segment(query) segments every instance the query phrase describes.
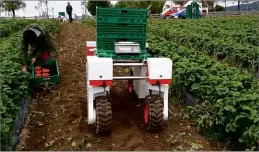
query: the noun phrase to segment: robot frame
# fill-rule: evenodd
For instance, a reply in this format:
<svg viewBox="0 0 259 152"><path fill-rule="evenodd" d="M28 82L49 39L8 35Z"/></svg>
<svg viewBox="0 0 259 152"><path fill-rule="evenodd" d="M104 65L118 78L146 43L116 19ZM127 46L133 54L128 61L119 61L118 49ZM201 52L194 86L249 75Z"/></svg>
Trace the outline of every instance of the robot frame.
<svg viewBox="0 0 259 152"><path fill-rule="evenodd" d="M144 123L149 131L155 130L159 130L163 128L163 122L168 119L168 96L169 86L171 83L173 62L169 58L159 57L160 58L151 57L147 52L146 36L144 39L144 44L135 39L128 40L127 31L137 35L141 33L134 33L131 31L136 31L136 26L132 26L132 16L136 18L138 17L146 22L148 14L148 9L143 9L111 8L97 8L97 41L86 41L86 52L87 60L86 64L87 84L88 125L95 124L97 134L107 134L111 133L112 127L112 104L109 99L109 95L113 80L128 80L129 93L134 89L139 99L145 99L144 108ZM114 67L129 67L130 71L128 76L113 76L113 71ZM111 35L116 33L117 36L115 40ZM118 35L124 30L123 36L119 36ZM143 24L144 32L147 24ZM123 24L120 31L118 30L120 25ZM109 28L114 26L119 26L116 28ZM144 17L140 17L142 13ZM123 19L124 23L120 23ZM143 33L145 37L147 33ZM122 37L124 41L120 41ZM111 13L110 15L106 13Z"/></svg>

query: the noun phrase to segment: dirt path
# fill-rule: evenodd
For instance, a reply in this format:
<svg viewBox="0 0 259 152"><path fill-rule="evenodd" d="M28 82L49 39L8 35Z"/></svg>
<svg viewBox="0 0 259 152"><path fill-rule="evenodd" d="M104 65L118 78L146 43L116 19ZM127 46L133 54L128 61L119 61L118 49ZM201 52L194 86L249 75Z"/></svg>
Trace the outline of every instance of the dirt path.
<svg viewBox="0 0 259 152"><path fill-rule="evenodd" d="M25 127L22 132L17 150L71 150L186 150L190 149L197 150L201 148L205 150L217 150L209 144L207 140L197 133L196 129L189 122L181 121L178 108L169 107L173 113L169 115L170 119L167 124L164 130L158 133L148 133L143 129L142 120L143 116L141 106L139 106L139 101L129 96L125 89L123 82L115 82L111 92L111 97L114 101L113 110L113 131L111 135L107 137L96 136L94 127L87 125L86 83L85 62L86 62L85 51L85 41L90 40L95 40L95 32L93 28L84 26L78 23L69 24L69 22L61 25L59 53L59 61L61 77L61 84L50 93L48 94L41 93L34 97L35 102L30 107L29 115ZM121 71L122 69L118 69L117 72Z"/></svg>

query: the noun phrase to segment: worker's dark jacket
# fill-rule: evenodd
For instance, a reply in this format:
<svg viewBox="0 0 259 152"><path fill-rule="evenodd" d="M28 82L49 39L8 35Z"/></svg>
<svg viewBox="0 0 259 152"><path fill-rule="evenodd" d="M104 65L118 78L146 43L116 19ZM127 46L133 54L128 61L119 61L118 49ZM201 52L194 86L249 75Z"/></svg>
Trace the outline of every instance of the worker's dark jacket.
<svg viewBox="0 0 259 152"><path fill-rule="evenodd" d="M30 46L33 48L32 52L32 56L38 59L41 57L43 52L47 51L49 52L57 50L55 48L55 47L54 43L49 33L45 27L44 26L40 26L36 24L32 24L28 26L24 29L26 30L33 27L41 31L42 33L42 37L41 42L34 46ZM22 63L24 66L28 64L27 57L29 44L22 38L21 43L21 48L20 53L21 51L21 57Z"/></svg>
<svg viewBox="0 0 259 152"><path fill-rule="evenodd" d="M66 11L68 14L73 12L71 11L73 10L71 5L69 5L66 7Z"/></svg>

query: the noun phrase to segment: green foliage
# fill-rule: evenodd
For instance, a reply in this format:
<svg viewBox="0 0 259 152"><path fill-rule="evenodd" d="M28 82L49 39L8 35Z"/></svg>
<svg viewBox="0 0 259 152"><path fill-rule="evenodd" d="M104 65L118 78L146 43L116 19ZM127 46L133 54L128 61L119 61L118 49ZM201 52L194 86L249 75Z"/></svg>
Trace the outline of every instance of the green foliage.
<svg viewBox="0 0 259 152"><path fill-rule="evenodd" d="M85 24L89 26L96 27L96 20L94 19L86 19L81 22L84 24Z"/></svg>
<svg viewBox="0 0 259 152"><path fill-rule="evenodd" d="M134 2L132 1L118 1L115 5L116 8L134 8L135 6L134 7Z"/></svg>
<svg viewBox="0 0 259 152"><path fill-rule="evenodd" d="M115 6L117 8L140 8L145 9L149 7L151 5L152 5L150 9L152 14L161 13L162 11L163 6L165 2L166 1L118 1Z"/></svg>
<svg viewBox="0 0 259 152"><path fill-rule="evenodd" d="M15 10L18 10L26 7L26 3L22 2L22 0L18 0L16 1L3 1L3 6L2 6L6 11L11 12L13 13L13 17L15 17Z"/></svg>
<svg viewBox="0 0 259 152"><path fill-rule="evenodd" d="M104 8L111 7L111 5L110 1L89 1L87 5L87 7L88 11L92 14L91 15L95 16L96 14L96 7L103 7Z"/></svg>
<svg viewBox="0 0 259 152"><path fill-rule="evenodd" d="M245 68L251 71L251 72L255 72L258 63L256 62L258 54L258 45L257 47L259 33L258 29L254 28L254 24L257 24L258 19L254 17L248 17L246 18L220 19L217 20L213 19L189 20L176 20L172 21L154 20L150 21L149 30L153 32L158 33L165 38L178 44L185 46L189 48L194 48L198 53L202 52L215 57L219 60L221 60L240 67Z"/></svg>
<svg viewBox="0 0 259 152"><path fill-rule="evenodd" d="M28 24L33 22L37 20L31 20L17 19L13 19L11 20L4 20L0 21L0 38L9 36L11 34L17 31L21 30L27 26Z"/></svg>
<svg viewBox="0 0 259 152"><path fill-rule="evenodd" d="M244 143L249 147L255 145L259 138L259 129L258 124L259 120L258 116L259 98L258 91L259 93L259 84L257 79L248 73L221 63L211 57L206 55L203 53L189 47L180 46L178 41L176 44L173 39L170 39L172 29L164 23L164 28L160 27L155 30L149 29L148 38L148 42L151 49L156 53L162 56L168 57L172 59L174 64L173 71L173 80L171 88L172 93L180 93L184 91L187 91L199 97L202 101L206 101L189 110L189 117L193 119L197 126L205 130L213 128L218 128L222 134L227 133L234 133L238 140ZM160 22L154 22L151 23L150 27L156 27L160 25ZM191 39L184 43L191 43ZM193 33L189 31L187 34L191 35ZM184 38L180 36L179 40Z"/></svg>
<svg viewBox="0 0 259 152"><path fill-rule="evenodd" d="M6 146L8 146L13 134L13 126L14 120L16 116L16 113L20 104L21 99L26 97L29 95L28 90L28 86L31 75L27 72L22 72L22 66L20 63L20 59L19 57L20 51L21 38L23 30L13 34L0 42L0 66L1 64L0 73L0 85L1 91L0 106L0 110L1 118L0 116L1 125L0 123L1 133L1 150ZM35 21L31 20L26 22L27 24L32 23L37 23L46 26L51 33L57 30L58 22L47 20ZM16 20L17 26L25 25L23 20ZM3 22L9 22L11 27L12 22L4 20ZM10 30L15 31L14 28ZM16 30L20 30L17 27Z"/></svg>
<svg viewBox="0 0 259 152"><path fill-rule="evenodd" d="M221 11L225 11L225 8L223 6L217 5L216 5L214 9L216 12Z"/></svg>

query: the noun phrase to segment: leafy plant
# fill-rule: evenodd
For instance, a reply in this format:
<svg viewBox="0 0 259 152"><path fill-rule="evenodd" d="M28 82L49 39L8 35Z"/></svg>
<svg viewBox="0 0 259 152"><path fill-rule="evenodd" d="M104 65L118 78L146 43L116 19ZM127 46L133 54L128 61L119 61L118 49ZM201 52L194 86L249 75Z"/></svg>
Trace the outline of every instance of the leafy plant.
<svg viewBox="0 0 259 152"><path fill-rule="evenodd" d="M9 143L13 135L13 126L17 111L19 110L20 104L21 99L25 98L29 95L28 90L28 86L30 79L30 74L21 70L22 66L20 62L19 54L20 52L20 46L22 31L19 32L11 34L12 35L0 42L0 62L1 66L0 71L0 88L1 92L0 109L1 118L0 116L1 125L0 123L1 133L1 150L7 150L3 148L9 147ZM51 33L57 30L58 24L57 22L53 21L41 20L43 21L33 21L29 22L29 21L25 22L26 24L33 23L37 23L46 26ZM23 24L24 21L20 20ZM12 24L14 22L8 22ZM11 29L14 31L16 30Z"/></svg>
<svg viewBox="0 0 259 152"><path fill-rule="evenodd" d="M172 59L174 63L173 72L173 82L171 87L176 91L180 92L187 91L192 93L204 101L208 101L202 104L190 109L190 116L200 128L204 129L217 128L223 128L220 133L225 134L223 132L234 133L240 142L246 143L248 147L255 144L259 140L258 133L258 125L259 120L258 116L259 98L258 91L259 93L259 84L255 77L252 76L248 73L221 63L211 57L201 53L197 53L192 49L187 48L167 40L160 36L155 36L154 31L150 31L148 34L148 42L151 49L156 53L162 56L168 57Z"/></svg>
<svg viewBox="0 0 259 152"><path fill-rule="evenodd" d="M194 51L198 53L205 53L211 56L216 56L217 59L226 61L230 64L250 70L251 72L255 72L257 68L258 64L256 61L258 57L258 48L257 44L258 42L259 30L255 29L253 25L259 21L253 17L246 19L241 18L237 19L222 20L208 19L201 20L171 21L151 20L149 26L149 31L155 35L164 37L165 39L187 47L189 48L193 48ZM241 29L240 25L244 25ZM238 28L238 31L234 30Z"/></svg>

